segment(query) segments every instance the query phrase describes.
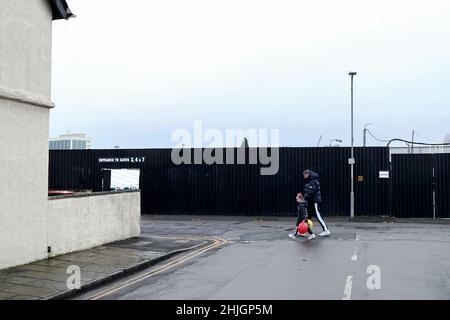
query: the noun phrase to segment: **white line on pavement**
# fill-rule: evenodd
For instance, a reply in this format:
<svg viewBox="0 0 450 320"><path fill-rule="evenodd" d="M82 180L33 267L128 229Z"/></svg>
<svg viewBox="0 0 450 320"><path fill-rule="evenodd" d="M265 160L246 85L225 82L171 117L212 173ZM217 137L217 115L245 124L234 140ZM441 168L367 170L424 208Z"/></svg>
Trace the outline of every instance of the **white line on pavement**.
<svg viewBox="0 0 450 320"><path fill-rule="evenodd" d="M344 290L344 295L342 300L350 300L351 298L352 284L353 276L347 276L346 282Z"/></svg>
<svg viewBox="0 0 450 320"><path fill-rule="evenodd" d="M135 284L155 275L159 274L183 263L205 252L228 243L227 239L217 238L210 238L214 242L207 246L194 251L186 255L172 261L155 269L133 278L126 281L114 287L109 288L105 290L95 294L86 299L91 300L97 300L103 298L123 289Z"/></svg>
<svg viewBox="0 0 450 320"><path fill-rule="evenodd" d="M353 250L353 255L352 253L351 261L357 261L358 255L358 248L355 246Z"/></svg>

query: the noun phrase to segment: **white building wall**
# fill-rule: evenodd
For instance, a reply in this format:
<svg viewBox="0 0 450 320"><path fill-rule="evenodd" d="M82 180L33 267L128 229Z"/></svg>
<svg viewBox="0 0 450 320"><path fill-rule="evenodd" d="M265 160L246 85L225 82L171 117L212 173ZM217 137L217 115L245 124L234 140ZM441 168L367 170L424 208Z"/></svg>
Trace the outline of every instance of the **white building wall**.
<svg viewBox="0 0 450 320"><path fill-rule="evenodd" d="M0 126L1 130L0 151L0 269L10 266L25 263L46 257L46 240L45 236L46 224L48 174L47 170L48 154L47 149L48 119L49 109L36 107L16 102L0 99Z"/></svg>
<svg viewBox="0 0 450 320"><path fill-rule="evenodd" d="M28 263L48 257L47 247L52 246L52 255L85 249L108 242L139 235L140 231L140 193L119 194L48 201L48 140L49 112L53 105L51 101L51 70L52 14L49 0L0 0L0 269Z"/></svg>
<svg viewBox="0 0 450 320"><path fill-rule="evenodd" d="M48 166L48 123L50 102L51 74L51 65L52 15L49 3L45 0L0 0L0 269L29 262L46 257L46 229Z"/></svg>
<svg viewBox="0 0 450 320"><path fill-rule="evenodd" d="M407 147L390 147L390 153L393 154L423 154L444 153L450 153L450 146L416 146L412 149Z"/></svg>
<svg viewBox="0 0 450 320"><path fill-rule="evenodd" d="M0 86L4 87L11 90L19 91L27 95L31 95L39 97L45 100L49 100L51 91L51 52L52 30L52 13L48 0L0 0Z"/></svg>

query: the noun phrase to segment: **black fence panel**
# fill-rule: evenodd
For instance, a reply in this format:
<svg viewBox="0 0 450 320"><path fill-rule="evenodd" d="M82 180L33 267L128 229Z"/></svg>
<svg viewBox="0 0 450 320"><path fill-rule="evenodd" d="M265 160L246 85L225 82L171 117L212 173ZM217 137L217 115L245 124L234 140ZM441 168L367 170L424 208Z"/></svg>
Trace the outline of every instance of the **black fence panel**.
<svg viewBox="0 0 450 320"><path fill-rule="evenodd" d="M390 191L391 187L391 180L388 178L380 178L380 171L390 171L389 156L389 148L382 148L376 152L369 151L364 148L355 148L355 155L356 160L355 169L355 215L384 215L388 216L392 214L391 199L392 195ZM346 179L350 185L350 180L346 174ZM333 193L338 193L334 189Z"/></svg>
<svg viewBox="0 0 450 320"><path fill-rule="evenodd" d="M435 167L435 190L436 212L436 218L450 218L450 154L435 154L434 169Z"/></svg>
<svg viewBox="0 0 450 320"><path fill-rule="evenodd" d="M249 164L248 159L251 152L259 153L260 149L246 149L246 164L199 164L185 164L177 165L172 162L171 149L124 149L102 150L66 150L50 151L49 189L69 189L73 190L90 189L97 191L102 190L102 169L113 169L136 168L141 169L140 181L142 213L159 213L163 214L178 213L245 215L294 215L296 211L295 195L303 190L304 183L302 173L304 169L310 169L320 174L320 182L323 196L322 213L326 215L348 215L350 208L350 167L348 163L351 148L341 147L330 148L279 148L279 167L276 175L261 175L261 168L268 166L257 164ZM389 170L389 148L367 147L369 148L355 148L355 194L356 204L355 211L357 215L390 215L389 196L389 182L378 178L379 171ZM224 154L233 150L235 161L239 149L222 149ZM357 180L358 175L363 178Z"/></svg>
<svg viewBox="0 0 450 320"><path fill-rule="evenodd" d="M393 212L394 216L403 218L407 217L424 218L433 218L433 154L394 154L392 157L393 207Z"/></svg>
<svg viewBox="0 0 450 320"><path fill-rule="evenodd" d="M450 154L400 154L392 156L393 180L393 214L398 217L435 218L450 218Z"/></svg>

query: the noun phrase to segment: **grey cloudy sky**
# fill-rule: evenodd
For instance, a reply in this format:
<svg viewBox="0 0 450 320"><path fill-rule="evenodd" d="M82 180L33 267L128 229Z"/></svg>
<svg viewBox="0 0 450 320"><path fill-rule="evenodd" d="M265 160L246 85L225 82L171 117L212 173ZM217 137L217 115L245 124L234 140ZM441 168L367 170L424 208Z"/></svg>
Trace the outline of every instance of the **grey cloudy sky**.
<svg viewBox="0 0 450 320"><path fill-rule="evenodd" d="M281 145L300 146L315 146L321 134L323 144L334 138L342 139L347 146L350 142L350 80L348 74L350 70L358 72L355 82L355 142L361 145L363 124L372 122L371 131L380 138L410 138L412 129L416 130L416 140L441 142L450 129L450 1L384 0L317 0L313 1L293 0L136 0L130 1L108 0L68 0L76 19L54 22L53 41L53 99L57 106L51 113L50 136L68 131L84 132L93 138L95 148L128 147L172 147L171 133L178 128L192 129L194 120L201 120L205 128L280 129ZM381 144L369 138L369 145Z"/></svg>

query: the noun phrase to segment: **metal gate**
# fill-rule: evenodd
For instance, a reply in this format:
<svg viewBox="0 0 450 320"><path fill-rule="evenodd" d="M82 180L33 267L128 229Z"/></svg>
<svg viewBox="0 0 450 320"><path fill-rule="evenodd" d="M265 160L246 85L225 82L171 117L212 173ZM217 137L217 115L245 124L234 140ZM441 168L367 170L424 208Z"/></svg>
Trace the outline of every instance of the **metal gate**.
<svg viewBox="0 0 450 320"><path fill-rule="evenodd" d="M435 154L434 157L435 181L436 214L436 218L450 218L450 154Z"/></svg>
<svg viewBox="0 0 450 320"><path fill-rule="evenodd" d="M402 218L450 218L450 187L449 183L450 175L450 154L396 154L392 156L392 204L394 216Z"/></svg>

